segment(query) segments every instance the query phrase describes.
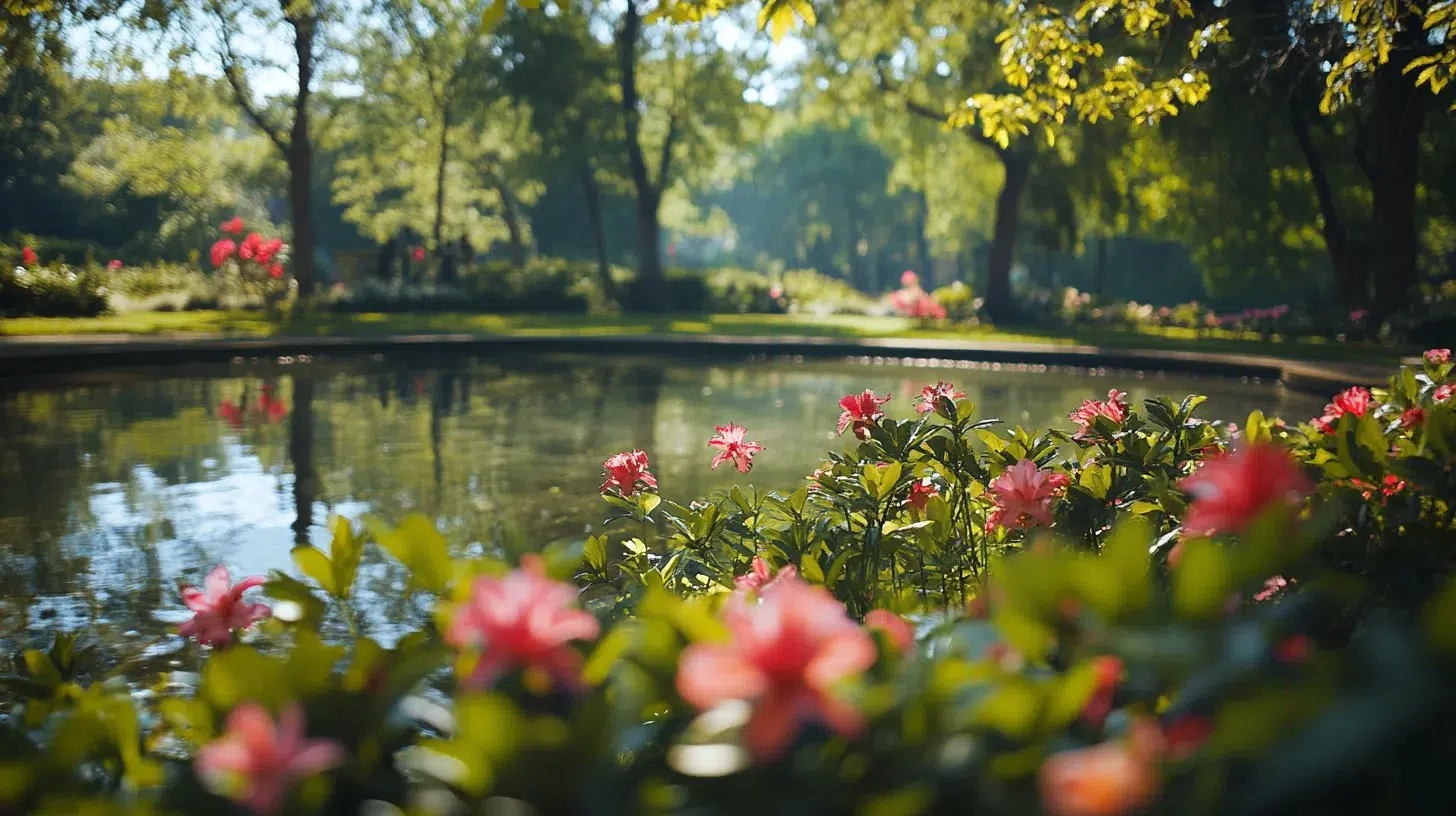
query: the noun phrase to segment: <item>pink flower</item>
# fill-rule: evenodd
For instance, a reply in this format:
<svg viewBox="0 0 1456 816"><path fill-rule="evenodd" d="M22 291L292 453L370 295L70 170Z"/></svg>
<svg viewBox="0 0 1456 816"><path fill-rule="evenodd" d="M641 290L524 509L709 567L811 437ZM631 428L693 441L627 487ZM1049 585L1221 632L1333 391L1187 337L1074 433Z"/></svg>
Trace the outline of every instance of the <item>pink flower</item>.
<svg viewBox="0 0 1456 816"><path fill-rule="evenodd" d="M1053 754L1044 761L1039 772L1039 784L1044 812L1052 816L1121 816L1143 810L1158 796L1160 780L1151 755L1129 742L1106 742L1091 747L1064 751Z"/></svg>
<svg viewBox="0 0 1456 816"><path fill-rule="evenodd" d="M917 319L942 320L948 316L945 310L930 294L922 294L919 298L915 299L910 306L909 316Z"/></svg>
<svg viewBox="0 0 1456 816"><path fill-rule="evenodd" d="M821 722L844 737L854 737L864 726L862 713L834 693L836 685L867 670L877 659L873 639L847 616L843 606L822 588L812 587L793 577L776 580L772 591L761 593L761 604L730 604L722 617L732 636L728 643L696 643L684 650L678 668L677 689L684 700L702 710L730 700L748 700L754 707L745 732L746 747L757 760L767 761L777 758L789 747L803 722Z"/></svg>
<svg viewBox="0 0 1456 816"><path fill-rule="evenodd" d="M495 682L507 669L532 667L546 672L562 685L576 687L582 657L569 643L574 640L594 640L599 632L599 623L589 612L571 607L578 592L573 585L547 578L543 560L536 553L522 557L520 567L502 578L478 575L471 584L469 598L454 608L444 639L455 648L479 651L479 657L468 677L461 679L467 687L478 689Z"/></svg>
<svg viewBox="0 0 1456 816"><path fill-rule="evenodd" d="M913 626L899 615L884 609L877 609L869 612L865 617L865 624L867 628L883 632L888 638L890 643L898 653L903 654L913 649L915 645L915 632Z"/></svg>
<svg viewBox="0 0 1456 816"><path fill-rule="evenodd" d="M193 586L184 586L181 591L183 603L196 614L178 627L178 634L184 637L195 637L202 645L225 646L231 642L233 631L248 628L253 624L270 616L271 610L264 604L248 604L242 600L243 592L266 583L264 577L248 577L233 586L227 566L217 565L206 577L202 591Z"/></svg>
<svg viewBox="0 0 1456 816"><path fill-rule="evenodd" d="M423 247L414 247L411 253L411 256L414 261L419 262L423 261L425 258L425 251Z"/></svg>
<svg viewBox="0 0 1456 816"><path fill-rule="evenodd" d="M196 774L208 787L259 814L279 813L295 783L342 764L346 757L343 747L331 739L306 739L304 713L296 702L284 709L276 724L263 706L253 701L237 706L228 716L226 734L199 749L195 763Z"/></svg>
<svg viewBox="0 0 1456 816"><path fill-rule="evenodd" d="M755 442L744 441L746 427L731 424L727 426L715 426L716 437L709 440L708 445L720 449L711 462L712 469L716 470L721 463L731 460L740 473L750 472L754 455L763 450L763 446Z"/></svg>
<svg viewBox="0 0 1456 816"><path fill-rule="evenodd" d="M925 511L930 498L939 495L939 490L937 486L928 480L921 480L912 483L905 504L921 512Z"/></svg>
<svg viewBox="0 0 1456 816"><path fill-rule="evenodd" d="M1347 414L1362 417L1367 413L1372 403L1372 394L1364 387L1353 387L1336 395L1325 408L1322 416L1312 420L1312 426L1326 434L1332 434L1339 418Z"/></svg>
<svg viewBox="0 0 1456 816"><path fill-rule="evenodd" d="M123 262L118 259L113 259L107 263L106 268L111 271L116 271L123 268Z"/></svg>
<svg viewBox="0 0 1456 816"><path fill-rule="evenodd" d="M1262 590L1254 595L1254 601L1259 602L1266 601L1276 596L1290 585L1293 582L1280 575L1274 575L1266 580Z"/></svg>
<svg viewBox="0 0 1456 816"><path fill-rule="evenodd" d="M221 232L232 234L241 234L244 229L244 225L243 220L236 216L231 219L222 223L220 226Z"/></svg>
<svg viewBox="0 0 1456 816"><path fill-rule="evenodd" d="M1425 413L1423 409L1419 407L1411 407L1402 413L1400 419L1400 427L1404 429L1410 429L1422 423L1425 417Z"/></svg>
<svg viewBox="0 0 1456 816"><path fill-rule="evenodd" d="M848 395L839 400L839 406L843 409L838 421L837 432L841 435L852 426L854 434L861 438L868 439L870 426L886 415L878 408L892 399L889 394L882 398L876 396L873 391L867 390L858 395Z"/></svg>
<svg viewBox="0 0 1456 816"><path fill-rule="evenodd" d="M1434 401L1439 402L1443 402L1451 399L1456 390L1456 384L1446 384L1438 387L1434 390L1432 396Z"/></svg>
<svg viewBox="0 0 1456 816"><path fill-rule="evenodd" d="M1055 471L1038 469L1034 462L1023 459L1008 468L989 485L995 501L995 506L988 518L986 526L988 532L999 526L1009 529L1023 529L1035 525L1049 526L1053 523L1052 504L1059 491L1070 482L1066 475Z"/></svg>
<svg viewBox="0 0 1456 816"><path fill-rule="evenodd" d="M1108 398L1106 402L1086 400L1067 417L1080 426L1080 430L1073 437L1077 439L1083 439L1093 434L1095 430L1094 421L1097 416L1105 416L1119 426L1127 419L1129 408L1126 398L1126 393L1113 388L1108 393Z"/></svg>
<svg viewBox="0 0 1456 816"><path fill-rule="evenodd" d="M1258 444L1245 446L1204 460L1199 469L1179 482L1179 487L1193 496L1184 523L1185 531L1209 535L1240 530L1256 519L1269 507L1298 501L1310 492L1310 484L1288 453L1274 445Z"/></svg>
<svg viewBox="0 0 1456 816"><path fill-rule="evenodd" d="M276 237L263 242L256 247L254 260L261 265L268 265L272 260L274 256L284 248L284 242L280 239Z"/></svg>
<svg viewBox="0 0 1456 816"><path fill-rule="evenodd" d="M622 497L627 497L643 488L656 490L658 481L648 470L648 459L646 453L640 450L619 453L609 458L602 467L607 477L601 489L602 494L615 487Z"/></svg>
<svg viewBox="0 0 1456 816"><path fill-rule="evenodd" d="M742 576L734 577L735 590L761 592L776 584L780 579L793 579L797 577L797 568L791 564L785 566L775 575L766 561L760 557L756 556L752 560L750 572Z"/></svg>
<svg viewBox="0 0 1456 816"><path fill-rule="evenodd" d="M282 279L284 272L282 265L273 264L268 271L270 276L275 279Z"/></svg>
<svg viewBox="0 0 1456 816"><path fill-rule="evenodd" d="M784 293L783 287L780 284L776 283L770 286L768 293L770 298L774 300L780 299Z"/></svg>
<svg viewBox="0 0 1456 816"><path fill-rule="evenodd" d="M22 264L28 266L38 263L38 256L32 247L27 246L22 248Z"/></svg>
<svg viewBox="0 0 1456 816"><path fill-rule="evenodd" d="M1366 316L1368 316L1368 311L1364 309L1357 309L1349 312L1349 316L1350 320L1357 323L1363 321Z"/></svg>
<svg viewBox="0 0 1456 816"><path fill-rule="evenodd" d="M913 288L919 285L918 275L914 271L906 269L902 274L900 278L900 283L903 288Z"/></svg>
<svg viewBox="0 0 1456 816"><path fill-rule="evenodd" d="M1438 349L1431 349L1424 352L1423 356L1426 361L1433 364L1443 364L1451 361L1451 350L1447 348L1442 348Z"/></svg>
<svg viewBox="0 0 1456 816"><path fill-rule="evenodd" d="M263 244L263 238L256 232L251 232L244 238L239 247L238 252L238 257L245 260L254 260Z"/></svg>
<svg viewBox="0 0 1456 816"><path fill-rule="evenodd" d="M953 403L966 398L966 394L957 390L953 384L943 381L939 381L933 385L928 385L922 389L916 408L918 414L924 414L936 411L939 405L939 400L946 399Z"/></svg>
<svg viewBox="0 0 1456 816"><path fill-rule="evenodd" d="M221 266L237 249L237 244L233 241L229 239L221 239L212 245L210 252L212 264L216 267Z"/></svg>

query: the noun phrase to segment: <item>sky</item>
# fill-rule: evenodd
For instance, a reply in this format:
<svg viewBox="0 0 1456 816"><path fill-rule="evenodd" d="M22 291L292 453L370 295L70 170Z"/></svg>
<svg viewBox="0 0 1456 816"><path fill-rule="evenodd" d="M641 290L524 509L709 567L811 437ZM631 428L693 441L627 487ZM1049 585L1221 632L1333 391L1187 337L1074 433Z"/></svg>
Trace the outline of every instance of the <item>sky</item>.
<svg viewBox="0 0 1456 816"><path fill-rule="evenodd" d="M795 82L792 69L808 55L803 40L792 34L777 43L770 42L767 34L754 29L749 18L734 14L722 14L709 23L719 45L730 50L746 49L752 41L766 46L769 68L745 88L745 100L772 106L783 100ZM293 84L291 43L259 24L256 30L245 30L234 40L251 46L250 56L281 67L250 70L248 80L258 101L271 96L292 93ZM120 26L114 20L94 25L71 27L68 38L76 57L77 71L93 75L98 70L86 67L96 58L101 65ZM155 38L151 43L128 34L125 40L136 47L141 70L147 77L165 78L173 64L170 52L180 41ZM221 76L217 58L218 38L213 30L196 33L196 55L182 61L183 68L202 75ZM621 0L613 0L609 7L614 15L620 12ZM607 39L611 31L604 27L596 34ZM548 3L542 13L556 13ZM357 8L358 0L346 0Z"/></svg>

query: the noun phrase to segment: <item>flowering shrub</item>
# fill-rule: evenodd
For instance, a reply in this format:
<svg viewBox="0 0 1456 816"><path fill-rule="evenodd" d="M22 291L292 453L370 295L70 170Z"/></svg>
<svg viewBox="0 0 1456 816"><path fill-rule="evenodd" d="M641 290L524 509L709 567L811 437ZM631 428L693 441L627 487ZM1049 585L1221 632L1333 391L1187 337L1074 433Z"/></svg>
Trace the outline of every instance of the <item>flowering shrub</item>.
<svg viewBox="0 0 1456 816"><path fill-rule="evenodd" d="M105 313L108 309L106 271L95 265L76 267L64 264L41 265L33 249L25 247L23 255L29 261L10 268L0 267L0 316L90 317Z"/></svg>
<svg viewBox="0 0 1456 816"><path fill-rule="evenodd" d="M218 239L211 247L209 255L212 266L216 269L215 276L225 289L261 298L266 302L274 302L286 296L293 286L292 280L286 277L287 255L289 248L281 238L265 238L258 232L249 232L238 240L225 237ZM241 235L245 228L241 217L235 217L219 225L223 235Z"/></svg>
<svg viewBox="0 0 1456 816"><path fill-rule="evenodd" d="M901 288L888 296L887 301L896 314L922 321L931 321L946 320L948 313L935 298L920 287L918 275L912 271L906 270L901 277Z"/></svg>
<svg viewBox="0 0 1456 816"><path fill-rule="evenodd" d="M515 566L455 548L422 515L389 525L334 519L329 548L295 547L299 578L278 572L237 583L221 568L183 596L196 616L183 633L200 642L168 655L180 672L146 677L66 636L17 656L9 677L0 807L11 813L349 813L590 812L1037 813L1064 814L1338 812L1452 813L1456 795L1442 777L1456 731L1456 583L1452 583L1456 434L1449 353L1437 349L1366 396L1344 396L1338 416L1289 424L1253 413L1239 432L1196 418L1200 397L1129 404L1120 392L1071 410L1071 427L1033 432L982 417L950 383L927 384L910 419L898 419L872 391L841 402L843 442L803 486L786 495L740 487L683 505L666 498L645 451L624 451L604 463L608 524L587 541L555 545ZM408 574L396 620L362 622L352 605L364 547L380 547ZM702 466L766 455L729 421L704 445ZM245 593L270 599L266 614Z"/></svg>

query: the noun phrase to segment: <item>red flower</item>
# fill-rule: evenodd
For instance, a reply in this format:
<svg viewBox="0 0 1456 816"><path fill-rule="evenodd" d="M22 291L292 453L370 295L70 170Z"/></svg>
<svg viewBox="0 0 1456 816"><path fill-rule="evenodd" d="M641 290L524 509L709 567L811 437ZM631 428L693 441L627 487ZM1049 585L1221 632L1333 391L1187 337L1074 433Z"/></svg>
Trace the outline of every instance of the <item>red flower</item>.
<svg viewBox="0 0 1456 816"><path fill-rule="evenodd" d="M947 313L934 297L928 294L922 294L919 298L915 299L910 306L909 316L916 319L939 320L946 319Z"/></svg>
<svg viewBox="0 0 1456 816"><path fill-rule="evenodd" d="M226 566L218 565L206 577L202 591L193 586L184 586L181 591L183 603L196 614L178 627L178 634L184 637L194 637L203 645L225 646L231 642L233 631L248 628L254 623L270 616L271 610L265 604L247 604L242 599L242 593L267 581L261 577L248 577L233 586Z"/></svg>
<svg viewBox="0 0 1456 816"><path fill-rule="evenodd" d="M1039 778L1043 810L1051 816L1120 816L1143 810L1157 797L1161 780L1154 766L1154 757L1132 741L1103 743L1091 747L1058 752L1047 758L1040 769Z"/></svg>
<svg viewBox="0 0 1456 816"><path fill-rule="evenodd" d="M1082 709L1081 716L1082 720L1094 726L1100 726L1112 709L1114 696L1124 671L1123 661L1116 657L1104 655L1093 659L1093 671L1096 677L1096 684L1094 692Z"/></svg>
<svg viewBox="0 0 1456 816"><path fill-rule="evenodd" d="M996 504L987 520L986 527L988 532L999 526L1009 529L1023 529L1035 525L1049 526L1053 523L1052 504L1059 491L1070 482L1066 475L1055 471L1038 469L1033 461L1023 459L1008 468L989 485Z"/></svg>
<svg viewBox="0 0 1456 816"><path fill-rule="evenodd" d="M284 272L283 266L275 264L270 267L268 271L270 276L275 279L282 279Z"/></svg>
<svg viewBox="0 0 1456 816"><path fill-rule="evenodd" d="M709 440L708 445L721 449L711 461L711 467L715 470L725 461L731 460L739 472L746 473L750 471L754 455L763 450L763 446L755 442L744 441L746 427L731 424L727 426L715 426L716 437Z"/></svg>
<svg viewBox="0 0 1456 816"><path fill-rule="evenodd" d="M285 246L283 241L279 238L274 238L263 242L256 247L254 259L259 265L268 265L276 254L280 252Z"/></svg>
<svg viewBox="0 0 1456 816"><path fill-rule="evenodd" d="M913 288L919 286L919 279L917 274L911 270L905 270L901 276L900 281L902 288Z"/></svg>
<svg viewBox="0 0 1456 816"><path fill-rule="evenodd" d="M1108 398L1106 402L1086 400L1067 417L1080 426L1080 430L1073 436L1077 439L1086 438L1094 432L1094 419L1103 415L1119 426L1127 419L1129 408L1125 393L1112 388L1108 393Z"/></svg>
<svg viewBox="0 0 1456 816"><path fill-rule="evenodd" d="M1197 471L1179 481L1179 487L1193 496L1184 524L1185 531L1209 535L1242 529L1272 506L1298 501L1310 492L1310 484L1288 453L1272 445L1256 443L1205 460Z"/></svg>
<svg viewBox="0 0 1456 816"><path fill-rule="evenodd" d="M1443 364L1451 361L1451 350L1447 348L1442 348L1438 349L1431 349L1424 352L1423 356L1426 361L1433 364Z"/></svg>
<svg viewBox="0 0 1456 816"><path fill-rule="evenodd" d="M241 234L244 229L244 225L243 220L236 216L231 219L222 223L220 226L221 232L232 234Z"/></svg>
<svg viewBox="0 0 1456 816"><path fill-rule="evenodd" d="M819 721L846 738L856 735L865 723L860 712L835 694L835 686L867 670L876 661L876 648L870 636L847 616L843 606L822 588L811 587L794 577L775 581L772 591L761 593L762 602L730 604L723 616L732 638L726 643L696 643L684 650L678 667L677 688L683 699L699 709L709 709L729 700L751 701L753 708L744 737L751 754L759 760L775 760L792 742L802 722Z"/></svg>
<svg viewBox="0 0 1456 816"><path fill-rule="evenodd" d="M1306 634L1296 634L1284 638L1275 644L1273 651L1275 658L1282 663L1296 665L1306 662L1313 650L1312 642Z"/></svg>
<svg viewBox="0 0 1456 816"><path fill-rule="evenodd" d="M925 414L938 410L940 400L945 399L953 403L965 399L967 394L957 391L953 384L943 381L939 381L933 385L928 385L922 389L916 408L918 414Z"/></svg>
<svg viewBox="0 0 1456 816"><path fill-rule="evenodd" d="M38 263L38 257L35 251L31 247L27 246L22 248L22 264L28 266Z"/></svg>
<svg viewBox="0 0 1456 816"><path fill-rule="evenodd" d="M909 494L905 500L906 505L924 513L930 498L939 495L939 488L927 479L914 482L911 485Z"/></svg>
<svg viewBox="0 0 1456 816"><path fill-rule="evenodd" d="M1443 402L1451 399L1456 390L1456 384L1446 384L1440 386L1433 391L1433 399L1437 402Z"/></svg>
<svg viewBox="0 0 1456 816"><path fill-rule="evenodd" d="M1425 417L1425 413L1423 409L1419 407L1411 407L1402 413L1400 419L1400 427L1404 429L1410 429L1422 423Z"/></svg>
<svg viewBox="0 0 1456 816"><path fill-rule="evenodd" d="M260 703L250 702L239 706L228 715L226 734L199 749L195 764L196 773L207 787L242 804L261 816L278 813L295 783L341 764L346 758L345 750L338 742L327 739L306 739L304 713L297 702L289 703L276 723Z"/></svg>
<svg viewBox="0 0 1456 816"><path fill-rule="evenodd" d="M1341 417L1347 414L1362 417L1367 413L1372 403L1372 395L1367 389L1360 387L1353 387L1336 395L1326 407L1322 416L1312 420L1313 427L1326 434L1333 434L1335 425Z"/></svg>
<svg viewBox="0 0 1456 816"><path fill-rule="evenodd" d="M107 263L106 268L111 271L116 271L123 268L123 262L118 259L113 259Z"/></svg>
<svg viewBox="0 0 1456 816"><path fill-rule="evenodd" d="M880 410L879 406L889 402L892 397L888 394L882 398L876 396L873 391L867 390L859 395L848 395L839 400L839 406L843 409L838 421L837 432L841 435L852 426L854 434L861 438L868 439L870 426L886 415Z"/></svg>
<svg viewBox="0 0 1456 816"><path fill-rule="evenodd" d="M913 626L901 616L884 609L877 609L869 612L865 618L865 624L867 628L883 632L897 652L903 654L913 649L915 644L915 632Z"/></svg>
<svg viewBox="0 0 1456 816"><path fill-rule="evenodd" d="M419 262L425 260L425 251L423 247L414 247L411 253L411 256L414 261Z"/></svg>
<svg viewBox="0 0 1456 816"><path fill-rule="evenodd" d="M236 243L229 239L220 239L212 245L210 253L213 266L220 267L238 248Z"/></svg>
<svg viewBox="0 0 1456 816"><path fill-rule="evenodd" d="M568 688L577 684L582 657L569 643L574 640L594 640L600 631L598 621L587 611L570 608L578 593L573 585L547 578L543 561L537 553L523 556L520 567L504 577L478 576L471 582L469 598L454 608L445 636L447 644L480 653L469 675L461 680L467 687L478 689L495 682L507 669L532 667L543 671Z"/></svg>
<svg viewBox="0 0 1456 816"><path fill-rule="evenodd" d="M1164 730L1164 744L1168 757L1176 761L1187 758L1199 749L1214 730L1213 720L1205 716L1195 715L1184 715L1167 726Z"/></svg>
<svg viewBox="0 0 1456 816"><path fill-rule="evenodd" d="M223 400L218 407L218 413L232 428L240 428L243 423L243 409L238 405L229 400Z"/></svg>
<svg viewBox="0 0 1456 816"><path fill-rule="evenodd" d="M263 239L257 232L250 232L243 240L238 250L238 257L245 260L250 260L255 259L260 249L263 245Z"/></svg>
<svg viewBox="0 0 1456 816"><path fill-rule="evenodd" d="M772 586L781 579L792 579L797 577L797 568L791 564L785 566L776 575L772 573L768 563L760 557L756 556L752 559L750 573L734 578L735 590L761 592Z"/></svg>
<svg viewBox="0 0 1456 816"><path fill-rule="evenodd" d="M642 488L657 489L657 479L648 471L648 457L641 449L617 454L611 457L604 463L603 468L607 478L601 489L602 494L615 487L622 497L628 497Z"/></svg>

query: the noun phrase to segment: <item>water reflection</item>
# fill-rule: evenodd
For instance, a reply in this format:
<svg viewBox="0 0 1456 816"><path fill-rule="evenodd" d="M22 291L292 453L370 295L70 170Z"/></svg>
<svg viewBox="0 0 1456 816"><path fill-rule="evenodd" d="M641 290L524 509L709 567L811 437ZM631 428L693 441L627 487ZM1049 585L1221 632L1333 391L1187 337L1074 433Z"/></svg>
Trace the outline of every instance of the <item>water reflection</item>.
<svg viewBox="0 0 1456 816"><path fill-rule="evenodd" d="M741 423L767 448L755 461L754 484L790 489L817 465L824 451L848 444L833 437L838 397L867 387L893 394L892 415L909 416L918 390L928 381L951 379L979 406L977 414L1023 424L1069 426L1064 414L1084 398L1102 396L1114 384L1131 392L1133 404L1156 393L1209 393L1208 418L1240 419L1255 407L1302 419L1321 403L1264 387L1175 379L1116 380L1106 377L824 364L667 364L653 360L532 357L507 360L431 359L278 366L229 366L185 375L136 373L88 382L0 392L0 639L8 646L25 631L93 626L99 631L161 633L177 611L176 583L196 582L213 563L227 562L237 576L292 569L289 552L297 543L326 543L324 524L332 512L355 518L368 512L392 523L412 512L426 512L460 550L526 551L558 538L579 536L604 513L597 492L601 461L616 451L637 447L648 451L666 497L683 500L745 480L730 469L710 471L707 442L714 424ZM398 615L403 577L397 565L371 547L359 579L371 598L362 614L377 623Z"/></svg>

